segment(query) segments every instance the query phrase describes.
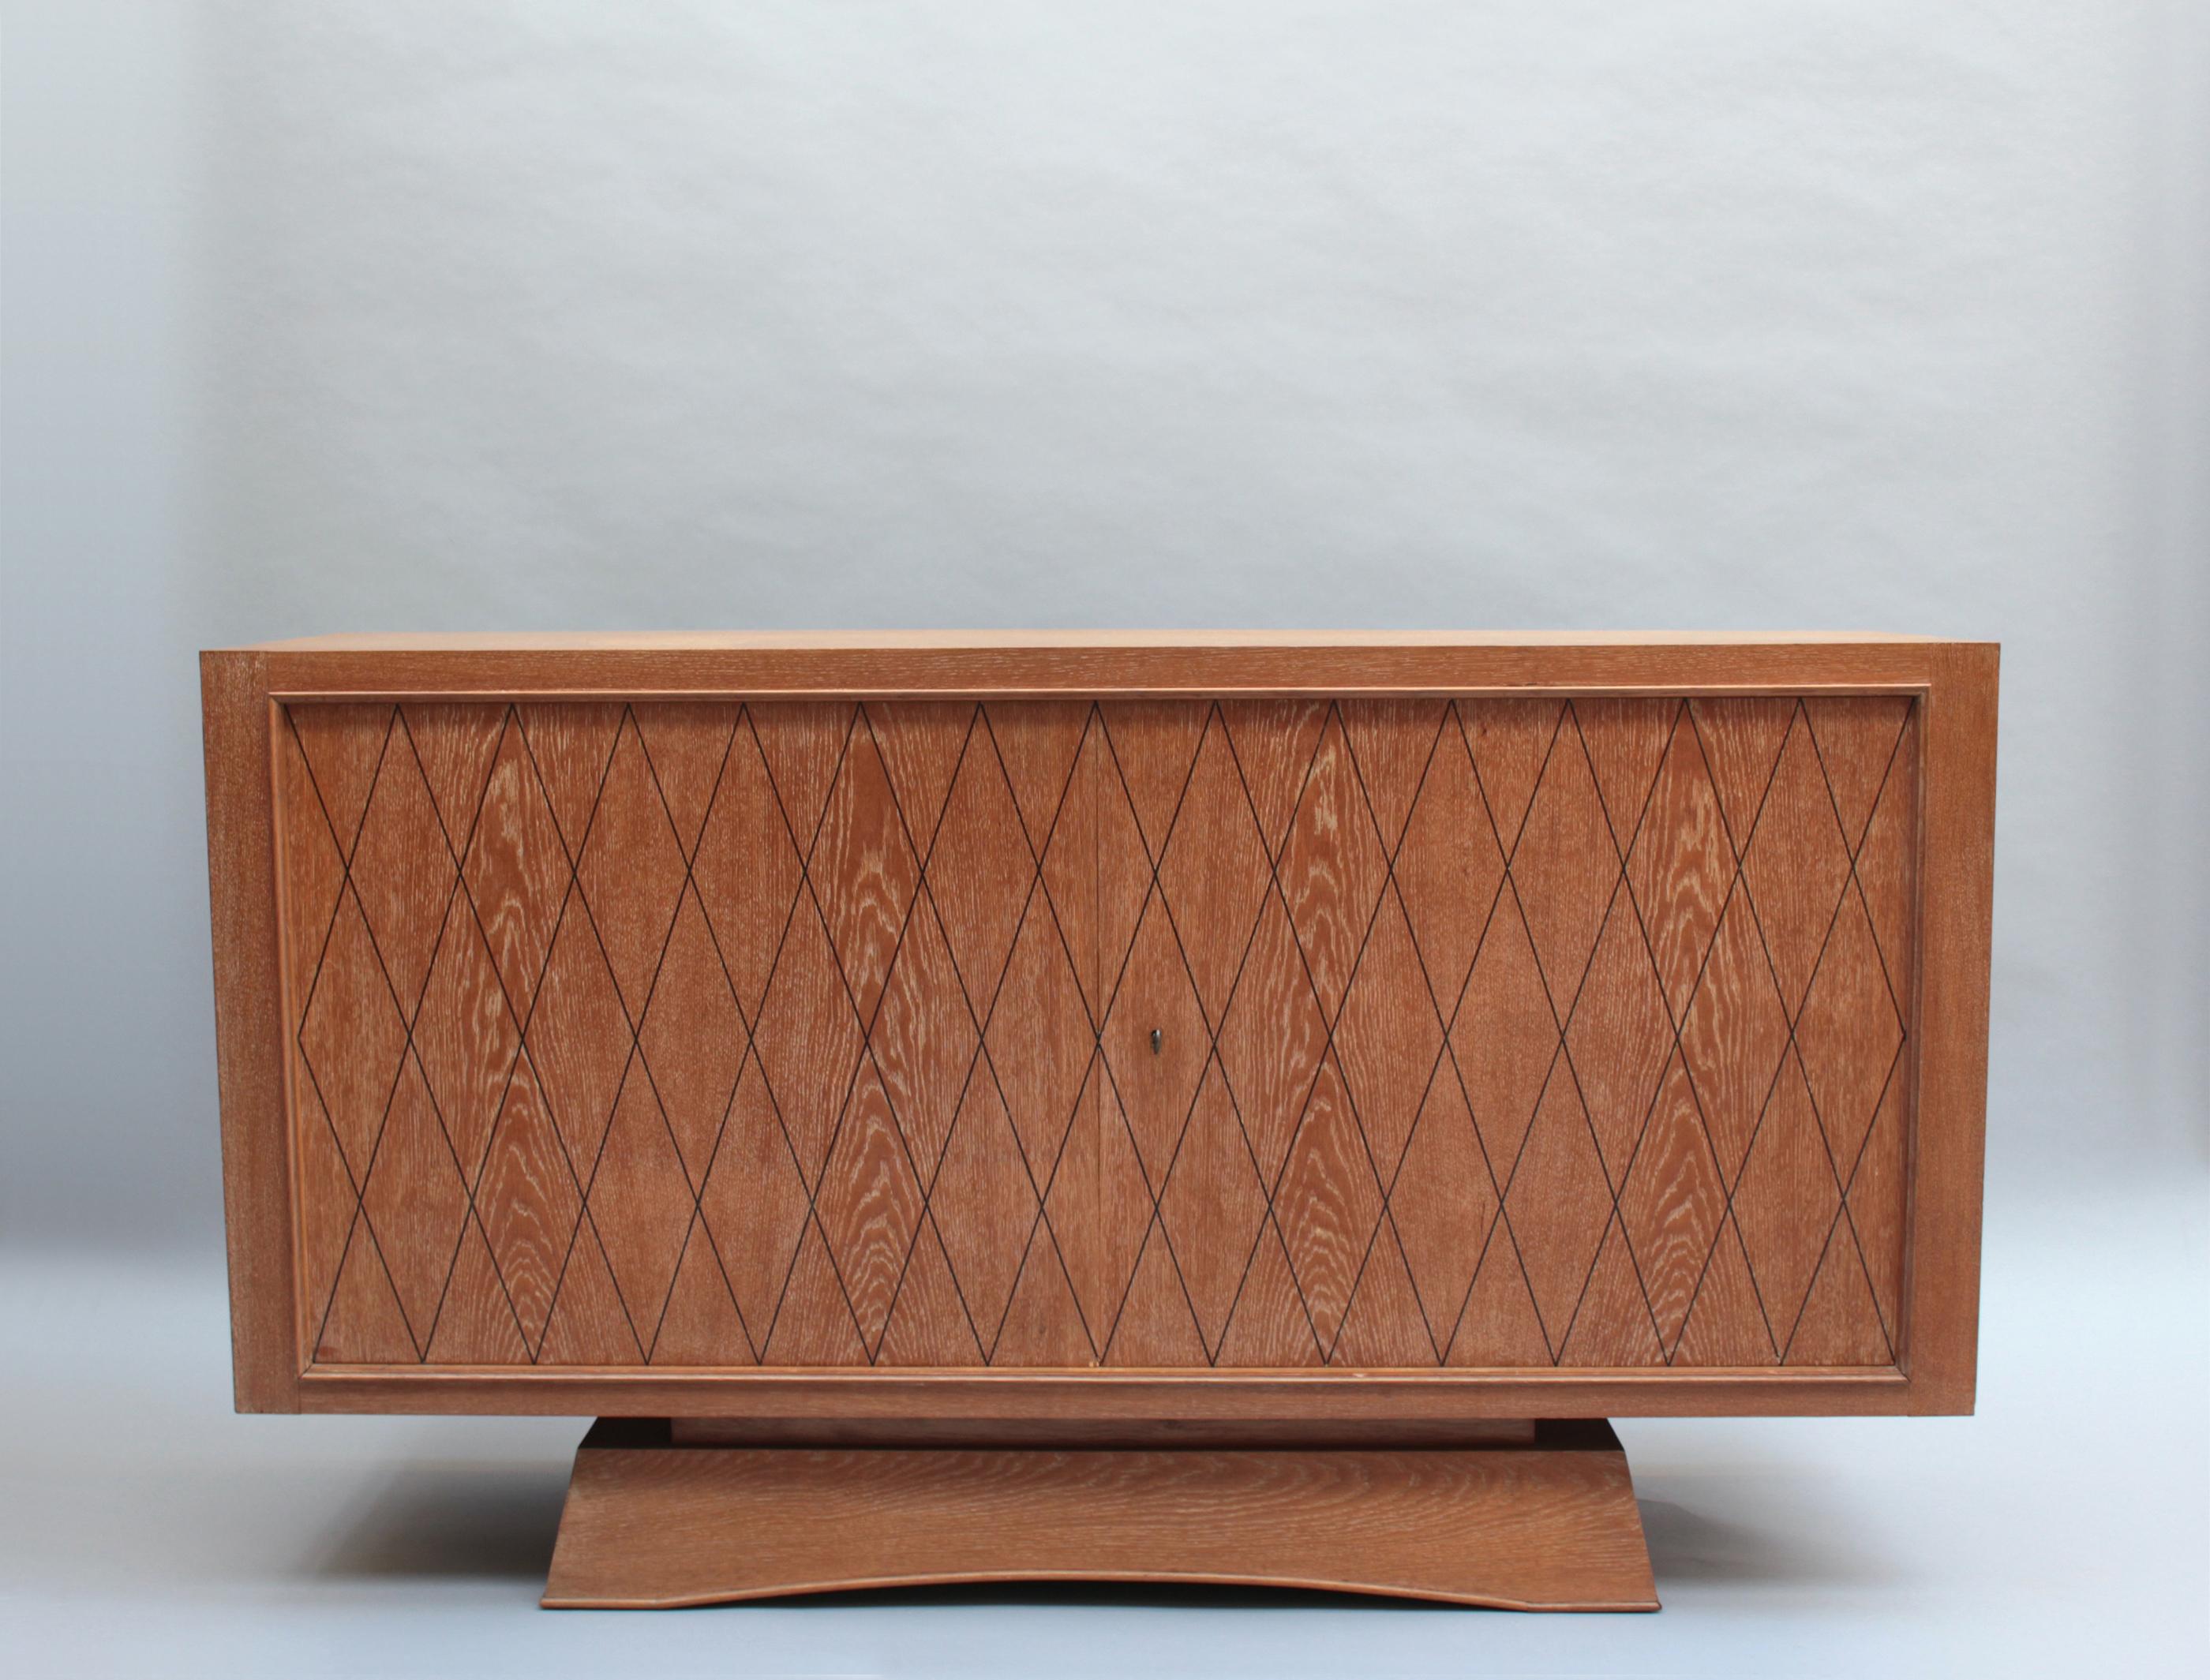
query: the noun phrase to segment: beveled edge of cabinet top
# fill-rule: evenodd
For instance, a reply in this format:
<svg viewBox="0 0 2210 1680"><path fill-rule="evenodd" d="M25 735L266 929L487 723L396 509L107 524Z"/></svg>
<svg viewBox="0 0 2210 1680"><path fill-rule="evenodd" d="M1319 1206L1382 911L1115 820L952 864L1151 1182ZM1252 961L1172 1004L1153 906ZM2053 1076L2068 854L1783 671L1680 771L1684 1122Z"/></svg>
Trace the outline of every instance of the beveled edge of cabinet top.
<svg viewBox="0 0 2210 1680"><path fill-rule="evenodd" d="M1819 632L1750 633L1219 631L851 632L691 634L334 635L203 653L202 664L257 661L265 693L276 699L761 696L940 697L1352 695L1361 694L1501 695L1528 691L1598 694L1930 691L1943 668L1983 667L1992 677L1998 645L1911 636Z"/></svg>
<svg viewBox="0 0 2210 1680"><path fill-rule="evenodd" d="M1871 645L1995 645L1974 639L1870 631L1261 630L1184 629L1124 630L1090 629L888 630L444 633L339 633L273 640L232 650L276 653L795 651L856 651L884 648L955 651L1016 649L1416 648L1822 646Z"/></svg>

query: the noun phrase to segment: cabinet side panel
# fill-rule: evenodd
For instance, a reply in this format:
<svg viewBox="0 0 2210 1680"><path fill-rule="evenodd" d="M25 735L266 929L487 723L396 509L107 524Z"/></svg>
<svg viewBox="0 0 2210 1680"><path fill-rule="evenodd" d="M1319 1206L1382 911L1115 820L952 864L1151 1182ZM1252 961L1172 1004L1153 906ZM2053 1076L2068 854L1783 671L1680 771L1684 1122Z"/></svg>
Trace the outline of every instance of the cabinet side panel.
<svg viewBox="0 0 2210 1680"><path fill-rule="evenodd" d="M297 1411L299 1391L283 1065L283 1021L275 851L271 826L269 714L263 659L255 653L209 653L202 661L211 925L236 1406L243 1412Z"/></svg>
<svg viewBox="0 0 2210 1680"><path fill-rule="evenodd" d="M1941 649L1926 711L1920 846L1917 1099L1910 1163L1909 1235L1903 1317L1913 1410L1928 1412L1970 1412L1974 1404L1986 1097L1996 787L1998 653L1993 645L1960 645Z"/></svg>

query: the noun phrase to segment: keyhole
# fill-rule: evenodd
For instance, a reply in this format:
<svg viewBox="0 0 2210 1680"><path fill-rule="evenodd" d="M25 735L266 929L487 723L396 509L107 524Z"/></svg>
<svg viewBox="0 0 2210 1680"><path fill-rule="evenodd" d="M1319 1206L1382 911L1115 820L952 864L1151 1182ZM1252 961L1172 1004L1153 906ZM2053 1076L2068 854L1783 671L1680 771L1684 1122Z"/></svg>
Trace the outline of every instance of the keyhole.
<svg viewBox="0 0 2210 1680"><path fill-rule="evenodd" d="M1150 1035L1150 1047L1155 1056L1161 1052L1162 1043L1162 1033L1161 1029L1154 1027Z"/></svg>

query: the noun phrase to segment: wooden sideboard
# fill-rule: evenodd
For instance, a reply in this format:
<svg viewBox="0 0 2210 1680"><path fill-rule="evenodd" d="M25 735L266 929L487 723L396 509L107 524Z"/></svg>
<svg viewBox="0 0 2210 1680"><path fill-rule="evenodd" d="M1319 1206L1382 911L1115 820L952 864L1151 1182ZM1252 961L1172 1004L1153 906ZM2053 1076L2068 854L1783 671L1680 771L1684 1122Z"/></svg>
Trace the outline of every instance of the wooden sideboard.
<svg viewBox="0 0 2210 1680"><path fill-rule="evenodd" d="M1880 638L1282 635L324 639L204 655L209 830L238 1404L246 1410L595 1412L609 1420L583 1448L548 1603L670 1603L870 1581L1066 1574L1309 1581L1513 1604L1652 1605L1624 1463L1603 1426L1507 1423L1635 1413L1962 1412L1972 1400L1995 752L1993 645ZM859 1478L905 1540L866 1554L864 1514L804 1542L806 1511ZM1414 1557L1344 1526L1345 1502L1458 1539ZM788 1557L701 1540L765 1526L793 1538ZM1010 1514L953 1568L944 1547L999 1505ZM1292 1538L1250 1533L1255 1487Z"/></svg>

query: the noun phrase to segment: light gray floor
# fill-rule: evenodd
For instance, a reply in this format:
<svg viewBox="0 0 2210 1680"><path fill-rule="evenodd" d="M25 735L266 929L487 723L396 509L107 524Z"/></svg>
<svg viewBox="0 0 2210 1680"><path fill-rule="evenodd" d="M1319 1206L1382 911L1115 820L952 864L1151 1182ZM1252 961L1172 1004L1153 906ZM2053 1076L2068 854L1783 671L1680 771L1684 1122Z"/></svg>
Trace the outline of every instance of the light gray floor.
<svg viewBox="0 0 2210 1680"><path fill-rule="evenodd" d="M216 1269L0 1254L0 1321L10 1345L0 1406L13 1448L0 1474L0 1669L13 1674L2197 1674L2210 1673L2209 1199L2192 1183L2161 1193L1990 1219L1979 1416L1972 1419L1635 1421L1623 1424L1666 1609L1656 1617L1533 1617L1266 1593L994 1590L658 1614L544 1613L534 1609L577 1421L247 1418L229 1415L221 1282Z"/></svg>

